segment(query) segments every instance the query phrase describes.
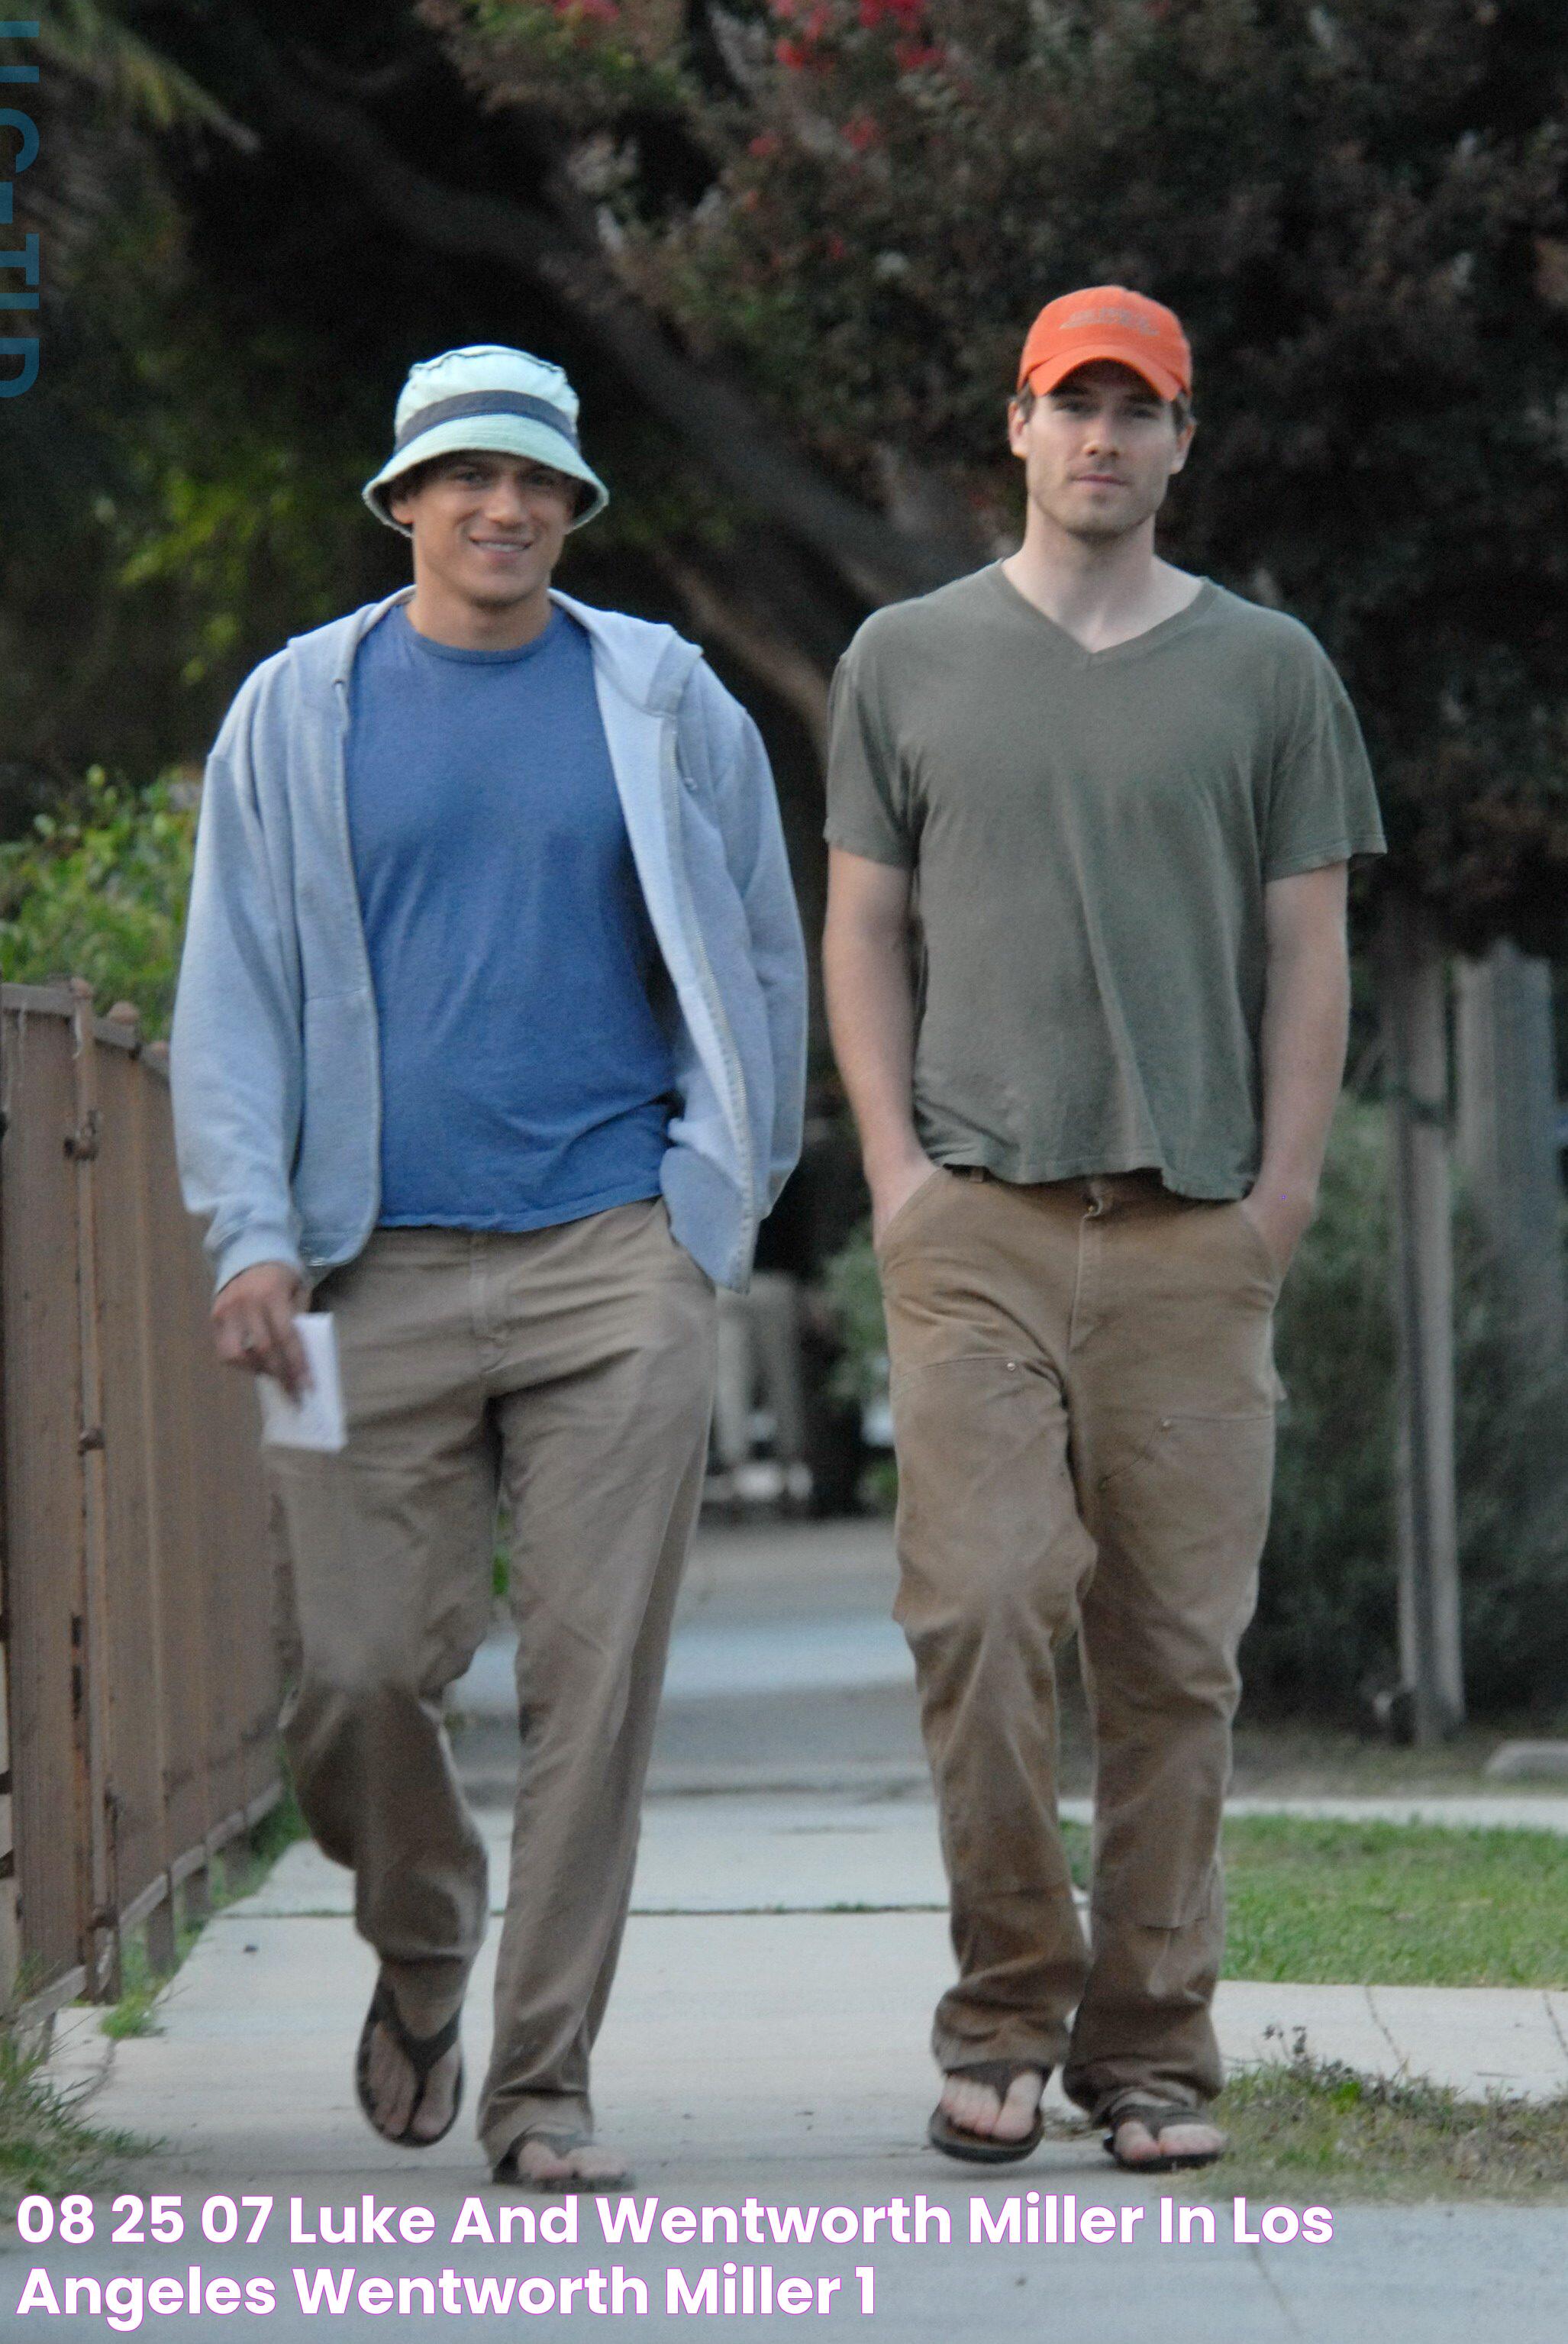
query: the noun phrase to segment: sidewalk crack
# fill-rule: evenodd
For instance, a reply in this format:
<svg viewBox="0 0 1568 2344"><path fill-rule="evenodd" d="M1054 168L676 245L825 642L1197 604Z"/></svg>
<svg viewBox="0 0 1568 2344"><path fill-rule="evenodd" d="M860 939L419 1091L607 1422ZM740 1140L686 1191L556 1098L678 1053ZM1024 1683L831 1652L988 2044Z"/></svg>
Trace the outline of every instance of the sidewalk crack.
<svg viewBox="0 0 1568 2344"><path fill-rule="evenodd" d="M1400 2075L1408 2074L1410 2061L1393 2036L1376 2004L1372 1987L1365 1985L1362 1989L1370 2014L1375 2025L1394 2055Z"/></svg>
<svg viewBox="0 0 1568 2344"><path fill-rule="evenodd" d="M1305 2339L1307 2334L1293 2308L1277 2281L1260 2245L1253 2243L1249 2248L1250 2258L1279 2309L1287 2329L1292 2336Z"/></svg>
<svg viewBox="0 0 1568 2344"><path fill-rule="evenodd" d="M1549 2023L1565 2059L1568 2060L1568 2038L1564 2035L1555 2009L1551 1990L1543 1990L1543 1999Z"/></svg>

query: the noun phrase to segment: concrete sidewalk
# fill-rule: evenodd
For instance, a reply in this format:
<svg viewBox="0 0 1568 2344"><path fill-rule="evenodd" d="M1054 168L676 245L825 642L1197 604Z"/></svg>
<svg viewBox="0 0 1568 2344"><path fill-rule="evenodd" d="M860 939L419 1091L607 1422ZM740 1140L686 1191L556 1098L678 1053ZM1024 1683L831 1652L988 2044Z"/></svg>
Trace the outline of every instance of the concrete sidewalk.
<svg viewBox="0 0 1568 2344"><path fill-rule="evenodd" d="M590 2203L577 2246L450 2244L461 2201L522 2201L487 2184L465 2119L445 2143L418 2157L376 2141L354 2105L350 2056L374 1973L347 1915L346 1877L305 1846L291 1851L259 1893L212 1922L159 2010L162 2034L114 2046L79 2030L73 2055L106 2067L94 2117L159 2137L160 2153L126 2169L119 2188L180 2195L193 2238L207 2198L264 2194L278 2203L257 2246L11 2248L0 2270L0 2334L30 2335L14 2315L29 2269L103 2278L116 2272L269 2277L278 2293L263 2337L440 2332L473 2316L464 2308L392 2322L351 2303L339 2319L300 2309L291 2272L355 2268L358 2278L531 2276L541 2283L616 2265L649 2288L648 2327L684 2325L665 2305L665 2273L737 2265L843 2280L827 2319L895 2339L1071 2336L1077 2344L1119 2344L1154 2321L1171 2344L1286 2344L1286 2339L1460 2344L1484 2318L1513 2344L1558 2344L1568 2317L1560 2209L1337 2208L1328 2245L1257 2243L1258 2207L1239 2243L1222 2173L1204 2194L1216 2215L1215 2244L1159 2245L1158 2188L1114 2172L1092 2138L1051 2144L995 2182L935 2157L922 2142L934 2082L925 2039L929 2007L951 1969L925 1808L912 1803L743 1798L659 1802L651 1810L619 1983L595 2064L601 2129L634 2157L639 2198L686 2207L868 2208L924 2198L949 2217L953 2243L745 2247L607 2243ZM1229 2056L1280 2056L1302 2028L1312 2052L1383 2074L1406 2066L1478 2088L1568 2089L1568 1995L1226 1985L1218 2008ZM976 2182L993 2210L1023 2193L1144 2212L1125 2245L968 2243ZM301 2198L304 2228L320 2233L314 2208L357 2204L367 2190L381 2204L426 2206L437 2218L430 2247L290 2245L285 2201ZM484 2061L493 1935L470 2006L465 2042L471 2077ZM102 2321L61 2314L43 2333L103 2337ZM756 2321L718 2311L702 2332L738 2337ZM775 1910L734 1909L766 1879ZM859 2309L860 2269L874 2271L871 2319Z"/></svg>
<svg viewBox="0 0 1568 2344"><path fill-rule="evenodd" d="M902 1640L885 1618L893 1571L885 1524L703 1533L683 1594L653 1779L619 1980L594 2064L600 2132L633 2158L639 2208L836 2209L833 2237L768 2244L673 2238L610 2244L592 2201L579 2208L579 2242L492 2245L451 2237L463 2203L547 2205L489 2185L471 2136L472 2085L487 2056L493 1932L464 2021L470 2103L449 2140L419 2156L379 2143L359 2116L350 2067L375 1965L352 1929L348 1875L305 1845L291 1850L258 1893L212 1922L157 2011L161 2034L109 2046L90 2012L70 2018L60 2067L98 2078L92 2116L161 2143L124 2169L118 2191L182 2199L187 2238L165 2247L107 2243L0 2246L0 2337L105 2338L89 2299L34 2328L18 2311L30 2269L65 2277L268 2279L278 2309L238 2324L263 2340L442 2334L469 2321L596 2317L591 2296L560 2283L620 2267L632 2325L736 2338L790 2312L670 2309L665 2274L752 2270L839 2280L816 2326L910 2344L1070 2338L1073 2344L1466 2344L1483 2325L1519 2344L1560 2344L1568 2324L1561 2208L1334 2207L1331 2242L1266 2242L1252 2207L1239 2236L1223 2167L1210 2177L1215 2243L1160 2244L1158 2187L1115 2172L1091 2137L1051 2143L995 2180L935 2156L923 2138L936 2084L926 2039L931 2005L952 1972L936 1834ZM1216 2012L1231 2061L1287 2056L1295 2044L1361 2069L1544 2096L1568 2090L1568 1994L1224 1984ZM461 1761L501 1884L516 1743L508 1641L496 1638L462 1689ZM1568 1798L1249 1799L1232 1809L1568 1829ZM1116 2244L971 2241L971 2200L1026 2216L1030 2190L1065 2223L1065 2199L1111 2209ZM287 2201L301 2198L301 2228L323 2235L315 2208L358 2207L368 2191L379 2205L430 2209L429 2244L291 2244ZM204 2238L202 2206L250 2194L277 2201L255 2247ZM866 2240L864 2210L922 2199L952 2243L890 2243L887 2217ZM427 2313L420 2287L390 2312L354 2299L360 2280L437 2280L446 2269L453 2291ZM341 2314L300 2308L294 2270L357 2273ZM531 2282L504 2315L469 2307L484 2278ZM199 2338L235 2327L211 2305L174 2331ZM1319 2194L1307 2176L1290 2199L1297 2215Z"/></svg>

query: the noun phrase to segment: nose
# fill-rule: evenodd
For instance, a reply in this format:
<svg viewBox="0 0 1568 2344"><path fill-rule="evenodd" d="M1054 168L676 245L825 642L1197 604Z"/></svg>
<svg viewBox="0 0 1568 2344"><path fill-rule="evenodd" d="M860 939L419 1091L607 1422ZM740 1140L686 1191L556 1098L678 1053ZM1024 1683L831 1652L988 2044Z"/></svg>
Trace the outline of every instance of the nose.
<svg viewBox="0 0 1568 2344"><path fill-rule="evenodd" d="M528 500L521 484L513 476L503 476L492 482L484 500L485 517L499 525L519 523L527 519L529 512Z"/></svg>

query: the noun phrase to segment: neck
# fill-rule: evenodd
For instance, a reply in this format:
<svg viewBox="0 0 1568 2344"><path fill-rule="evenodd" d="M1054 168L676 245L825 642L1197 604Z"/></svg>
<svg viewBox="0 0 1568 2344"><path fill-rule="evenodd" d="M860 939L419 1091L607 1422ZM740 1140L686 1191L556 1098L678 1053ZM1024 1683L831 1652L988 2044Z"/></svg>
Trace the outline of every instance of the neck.
<svg viewBox="0 0 1568 2344"><path fill-rule="evenodd" d="M1023 546L1001 566L1016 590L1091 653L1132 640L1183 611L1199 593L1203 581L1168 563L1155 554L1153 517L1124 536L1101 541L1070 535L1031 503Z"/></svg>
<svg viewBox="0 0 1568 2344"><path fill-rule="evenodd" d="M457 650L502 651L521 649L538 637L549 623L551 609L547 583L518 601L496 605L477 603L447 589L440 581L417 572L412 596L405 606L407 618L417 631L434 642Z"/></svg>

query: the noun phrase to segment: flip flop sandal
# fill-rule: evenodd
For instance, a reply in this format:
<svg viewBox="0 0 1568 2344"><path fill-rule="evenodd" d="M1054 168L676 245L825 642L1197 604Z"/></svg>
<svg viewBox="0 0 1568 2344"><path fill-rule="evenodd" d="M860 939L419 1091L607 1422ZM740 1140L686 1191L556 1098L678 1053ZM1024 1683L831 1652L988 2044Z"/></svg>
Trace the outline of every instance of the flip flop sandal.
<svg viewBox="0 0 1568 2344"><path fill-rule="evenodd" d="M1228 2144L1205 2151L1170 2154L1135 2159L1119 2155L1115 2143L1121 2126L1130 2121L1143 2125L1157 2143L1164 2130L1180 2124L1206 2123L1203 2111L1178 2104L1128 2101L1118 2105L1105 2121L1109 2126L1103 2137L1103 2147L1121 2169L1135 2173L1159 2173L1200 2167L1215 2162L1225 2154Z"/></svg>
<svg viewBox="0 0 1568 2344"><path fill-rule="evenodd" d="M518 2152L527 2141L541 2141L554 2155L563 2157L575 2149L593 2145L586 2135L534 2130L519 2137L497 2162L492 2172L493 2182L512 2183L551 2194L589 2194L631 2187L635 2178L629 2166L592 2177L568 2174L556 2178L536 2178L519 2168Z"/></svg>
<svg viewBox="0 0 1568 2344"><path fill-rule="evenodd" d="M430 2077L438 2062L460 2041L460 2008L437 2033L422 2037L413 2036L403 2022L389 1985L379 1978L362 2029L357 2051L355 2076L358 2099L368 2122L379 2137L394 2144L418 2149L432 2147L450 2130L462 2103L463 2072L460 2060L450 2115L440 2132L429 2136L415 2136L411 2128L422 2107ZM377 2026L384 2026L414 2073L417 2089L407 2122L400 2132L387 2131L378 2120L368 2080L372 2036Z"/></svg>
<svg viewBox="0 0 1568 2344"><path fill-rule="evenodd" d="M928 2138L932 2146L953 2158L982 2164L1003 2164L1017 2161L1031 2154L1043 2137L1044 2117L1037 2111L1030 2132L1016 2139L999 2140L955 2125L938 2104L928 2122ZM949 2076L968 2078L995 2089L1003 2101L1017 2076L1029 2071L1049 2076L1038 2062L1027 2060L990 2060L946 2071Z"/></svg>

